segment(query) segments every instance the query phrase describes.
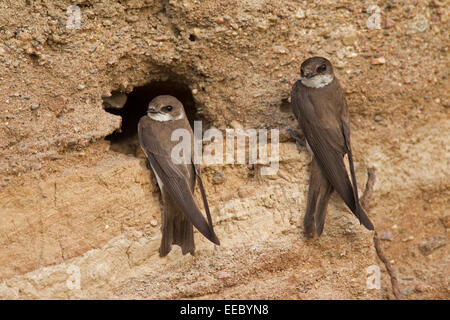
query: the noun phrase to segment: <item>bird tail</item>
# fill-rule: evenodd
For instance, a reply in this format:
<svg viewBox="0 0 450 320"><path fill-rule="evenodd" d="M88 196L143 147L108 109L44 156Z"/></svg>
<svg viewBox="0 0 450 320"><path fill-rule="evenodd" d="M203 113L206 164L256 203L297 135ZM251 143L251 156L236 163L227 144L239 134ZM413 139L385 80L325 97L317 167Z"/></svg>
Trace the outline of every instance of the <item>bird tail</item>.
<svg viewBox="0 0 450 320"><path fill-rule="evenodd" d="M361 224L365 226L368 230L374 230L374 226L370 220L366 213L359 203L358 204L357 202L355 211L353 211L354 213L358 218Z"/></svg>
<svg viewBox="0 0 450 320"><path fill-rule="evenodd" d="M193 226L191 222L177 209L170 212L166 209L163 213L163 223L161 228L162 232L162 236L161 245L159 251L161 257L166 256L171 250L173 244L181 246L183 256L188 253L194 256L195 248L193 230Z"/></svg>
<svg viewBox="0 0 450 320"><path fill-rule="evenodd" d="M327 205L333 190L331 185L322 173L314 157L311 166L310 182L309 185L307 207L303 222L305 234L309 237L312 237L315 229L317 235L320 237L323 231L325 221Z"/></svg>
<svg viewBox="0 0 450 320"><path fill-rule="evenodd" d="M352 157L352 153L350 147L348 147L348 158L351 176L352 182L353 198L354 206L350 205L349 207L359 220L361 224L365 226L369 230L374 230L374 227L372 223L364 210L361 206L359 200L355 171ZM346 202L348 206L348 201L346 201Z"/></svg>

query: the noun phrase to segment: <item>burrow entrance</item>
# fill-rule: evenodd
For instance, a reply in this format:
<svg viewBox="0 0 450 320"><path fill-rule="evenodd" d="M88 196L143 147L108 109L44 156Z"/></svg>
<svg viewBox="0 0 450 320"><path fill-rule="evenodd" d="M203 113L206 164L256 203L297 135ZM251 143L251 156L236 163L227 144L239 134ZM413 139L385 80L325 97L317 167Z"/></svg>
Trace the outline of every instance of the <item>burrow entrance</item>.
<svg viewBox="0 0 450 320"><path fill-rule="evenodd" d="M146 114L147 108L150 101L158 95L171 95L177 98L183 105L191 126L193 126L194 120L204 120L197 112L195 101L188 86L180 82L168 80L166 81L155 81L140 87L136 87L131 93L126 94L115 91L112 92L112 97L103 98L105 111L122 117L122 121L121 128L104 138L111 142L111 150L129 155L138 156L143 156L138 140L137 133L137 126L140 118ZM126 99L125 105L121 106Z"/></svg>

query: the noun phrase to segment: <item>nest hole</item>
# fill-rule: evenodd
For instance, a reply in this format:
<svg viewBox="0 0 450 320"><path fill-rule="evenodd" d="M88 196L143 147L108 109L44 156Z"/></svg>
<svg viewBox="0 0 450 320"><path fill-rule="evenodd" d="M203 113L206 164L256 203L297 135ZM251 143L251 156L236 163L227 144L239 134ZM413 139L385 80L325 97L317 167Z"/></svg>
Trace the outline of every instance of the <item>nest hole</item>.
<svg viewBox="0 0 450 320"><path fill-rule="evenodd" d="M137 131L137 126L140 118L146 114L147 108L150 101L154 98L160 95L171 95L177 98L183 105L191 126L193 126L194 120L201 120L197 114L197 109L191 91L188 86L180 82L167 80L169 81L160 81L152 82L143 86L137 87L130 93L126 94L116 91L112 91L112 96L103 98L103 102L105 111L122 117L121 127L111 134L105 137L106 141L110 141L110 150L133 156L140 157L144 157L138 142ZM126 103L122 104L126 98Z"/></svg>

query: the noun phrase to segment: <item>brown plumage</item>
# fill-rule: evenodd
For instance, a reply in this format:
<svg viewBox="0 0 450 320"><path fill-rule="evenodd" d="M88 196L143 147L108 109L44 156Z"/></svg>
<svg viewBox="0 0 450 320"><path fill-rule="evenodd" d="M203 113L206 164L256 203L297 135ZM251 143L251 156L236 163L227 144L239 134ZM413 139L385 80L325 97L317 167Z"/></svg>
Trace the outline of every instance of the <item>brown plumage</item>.
<svg viewBox="0 0 450 320"><path fill-rule="evenodd" d="M352 212L367 229L374 230L373 225L362 207L360 206L350 143L349 115L344 96L338 80L334 75L332 65L327 59L320 57L314 57L304 61L301 67L301 79L294 84L291 94L291 99L293 111L305 136L307 143L313 154L307 205L304 221L305 234L312 236L315 230L319 237L322 233L325 220L327 203L333 191L337 192ZM351 183L345 167L343 156L347 154L350 168Z"/></svg>
<svg viewBox="0 0 450 320"><path fill-rule="evenodd" d="M191 156L188 163L174 164L170 155L173 148L180 141L171 141L172 132L177 129L184 129L188 131L193 145L193 134L182 105L177 99L171 96L158 96L149 103L148 114L141 118L138 125L139 142L157 179L162 194L163 208L162 239L160 249L160 256L165 256L170 252L172 244L180 245L183 254L189 253L194 254L195 249L193 231L193 225L207 238L218 246L220 243L214 231L205 192L201 178L200 165L194 165ZM208 222L204 218L193 197L195 183L198 178Z"/></svg>

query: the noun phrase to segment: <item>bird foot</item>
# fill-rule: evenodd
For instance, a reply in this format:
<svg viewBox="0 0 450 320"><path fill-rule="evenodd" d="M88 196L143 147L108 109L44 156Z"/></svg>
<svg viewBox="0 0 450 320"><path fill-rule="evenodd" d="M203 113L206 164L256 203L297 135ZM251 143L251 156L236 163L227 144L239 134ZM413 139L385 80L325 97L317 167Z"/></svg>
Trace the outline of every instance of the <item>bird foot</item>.
<svg viewBox="0 0 450 320"><path fill-rule="evenodd" d="M292 128L288 128L287 131L296 142L297 149L300 153L303 146L304 148L306 145L306 139L298 134L297 130L296 130Z"/></svg>

